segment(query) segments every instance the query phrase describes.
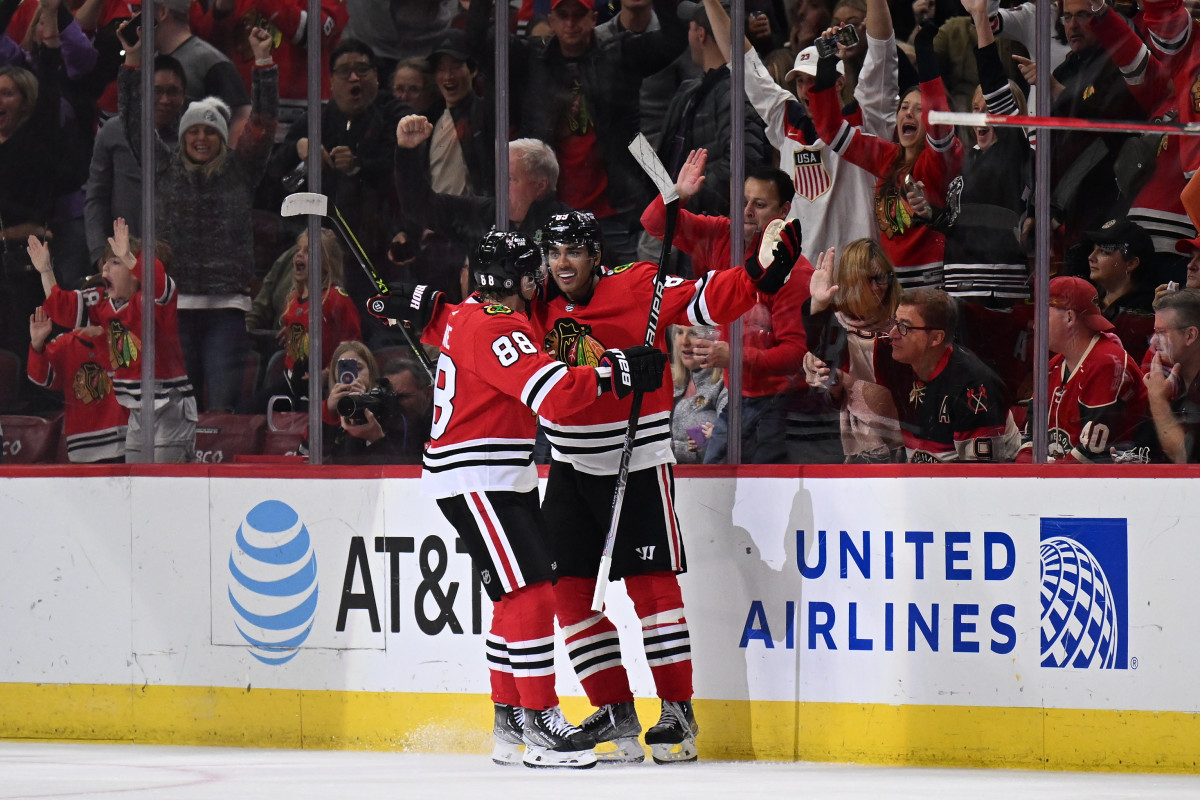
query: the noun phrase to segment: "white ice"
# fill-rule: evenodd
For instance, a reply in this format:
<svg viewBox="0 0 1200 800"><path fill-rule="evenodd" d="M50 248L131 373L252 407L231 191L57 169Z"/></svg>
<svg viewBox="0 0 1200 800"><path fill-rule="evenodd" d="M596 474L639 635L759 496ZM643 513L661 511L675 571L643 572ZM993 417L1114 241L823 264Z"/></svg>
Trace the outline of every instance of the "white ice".
<svg viewBox="0 0 1200 800"><path fill-rule="evenodd" d="M541 770L494 766L487 756L57 743L0 742L0 800L59 798L82 800L355 800L386 798L454 800L588 800L654 800L716 798L861 798L865 800L951 798L974 800L1173 798L1200 798L1200 775L1163 775L936 768L903 768L805 763L702 761L694 765L597 767L590 770Z"/></svg>

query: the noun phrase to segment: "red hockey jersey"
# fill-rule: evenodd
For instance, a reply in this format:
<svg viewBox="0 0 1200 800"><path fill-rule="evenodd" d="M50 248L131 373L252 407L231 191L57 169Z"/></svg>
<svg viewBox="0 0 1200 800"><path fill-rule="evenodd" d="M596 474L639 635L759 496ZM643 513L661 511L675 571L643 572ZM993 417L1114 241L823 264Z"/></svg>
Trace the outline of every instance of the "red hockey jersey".
<svg viewBox="0 0 1200 800"><path fill-rule="evenodd" d="M335 349L341 342L362 339L361 321L353 301L340 287L332 286L324 292L322 304L322 350L321 365L328 365ZM281 316L281 326L286 333L284 337L285 366L290 372L299 358L309 359L309 305L306 297L303 301L293 296Z"/></svg>
<svg viewBox="0 0 1200 800"><path fill-rule="evenodd" d="M551 420L568 417L597 400L598 386L594 368L572 368L543 354L526 316L499 304L468 301L456 306L441 305L435 319L426 326L421 340L441 348L435 379L433 422L423 461L422 492L435 497L447 497L470 492L535 490L539 479L532 459L536 432L535 414Z"/></svg>
<svg viewBox="0 0 1200 800"><path fill-rule="evenodd" d="M308 0L237 0L232 13L216 18L212 9L205 11L199 3L191 5L190 19L193 32L211 43L231 58L250 91L254 58L247 42L247 31L256 26L266 28L272 35L275 48L272 55L279 68L279 95L281 99L304 100L307 96L307 42ZM328 100L330 90L329 57L348 21L348 13L342 0L322 0L320 25L321 35L321 97ZM379 75L381 84L387 80L387 75Z"/></svg>
<svg viewBox="0 0 1200 800"><path fill-rule="evenodd" d="M811 111L821 137L840 156L876 176L875 205L876 218L881 232L880 243L893 263L900 282L905 288L926 287L940 288L942 283L942 265L945 243L944 236L929 226L915 223L900 183L904 175L887 177L901 145L865 133L849 124L841 115L837 91L830 89L809 94ZM927 130L927 144L918 157L912 171L913 181L923 181L929 202L937 206L945 206L945 193L950 180L960 172L964 153L961 143L949 126L930 126ZM945 91L940 79L921 84L923 111L948 109Z"/></svg>
<svg viewBox="0 0 1200 800"><path fill-rule="evenodd" d="M122 457L125 451L127 412L117 401L108 369L108 360L103 341L91 339L80 330L65 333L46 343L40 354L30 346L27 373L33 383L51 390L63 390L65 402L64 431L67 437L67 458L74 463L88 463Z"/></svg>
<svg viewBox="0 0 1200 800"><path fill-rule="evenodd" d="M104 328L107 341L108 366L113 372L113 386L119 403L128 408L141 407L142 306L144 293L139 289L128 302L120 304L110 298L100 299L96 291L65 291L56 286L42 307L56 324L73 329L89 323ZM178 334L177 290L174 281L167 276L161 261L155 260L155 286L160 288L156 298L155 325L155 408L162 407L169 401L171 392L184 396L191 396L193 391L187 374Z"/></svg>
<svg viewBox="0 0 1200 800"><path fill-rule="evenodd" d="M574 303L561 295L533 305L531 323L547 353L570 365L594 365L604 350L642 345L654 291L653 280L658 266L650 262L639 262L604 270L591 298L585 303ZM617 473L633 397L619 400L609 394L586 409L559 419L542 420L555 459L570 462L576 469L589 474L605 475ZM734 321L753 306L758 292L743 268L709 273L696 281L669 276L665 284L654 346L666 351L666 334L669 324L710 325ZM644 395L630 467L631 471L674 462L671 445L670 416L673 405L673 386L667 370L660 389Z"/></svg>
<svg viewBox="0 0 1200 800"><path fill-rule="evenodd" d="M1134 441L1138 426L1147 413L1147 394L1139 367L1118 342L1097 334L1074 371L1069 373L1063 355L1054 355L1049 364L1048 454L1057 460L1082 463L1107 463L1111 462L1110 447L1115 445L1118 450L1128 450ZM1028 448L1023 446L1022 461Z"/></svg>

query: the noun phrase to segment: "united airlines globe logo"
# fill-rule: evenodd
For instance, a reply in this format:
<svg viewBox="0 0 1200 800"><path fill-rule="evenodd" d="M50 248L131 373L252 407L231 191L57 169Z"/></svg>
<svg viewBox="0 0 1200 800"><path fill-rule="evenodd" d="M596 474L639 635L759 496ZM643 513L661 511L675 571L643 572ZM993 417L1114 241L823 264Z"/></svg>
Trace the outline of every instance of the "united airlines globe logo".
<svg viewBox="0 0 1200 800"><path fill-rule="evenodd" d="M1109 669L1116 668L1121 627L1112 587L1100 561L1081 542L1065 537L1052 537L1041 542L1041 652L1042 666Z"/></svg>
<svg viewBox="0 0 1200 800"><path fill-rule="evenodd" d="M238 528L235 546L229 558L230 583L228 593L238 631L250 646L249 652L264 664L279 665L290 661L311 632L318 601L317 562L309 533L296 511L285 503L273 500L260 503L250 510Z"/></svg>

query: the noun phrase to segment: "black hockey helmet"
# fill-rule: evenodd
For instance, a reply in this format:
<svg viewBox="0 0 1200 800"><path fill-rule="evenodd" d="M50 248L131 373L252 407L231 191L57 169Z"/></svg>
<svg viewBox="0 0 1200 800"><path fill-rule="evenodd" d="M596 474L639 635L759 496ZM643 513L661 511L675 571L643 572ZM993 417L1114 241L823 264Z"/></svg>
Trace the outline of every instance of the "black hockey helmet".
<svg viewBox="0 0 1200 800"><path fill-rule="evenodd" d="M544 248L550 245L571 243L588 245L589 252L596 254L603 238L599 224L592 212L580 211L570 212L552 215L539 231L537 237L540 245Z"/></svg>
<svg viewBox="0 0 1200 800"><path fill-rule="evenodd" d="M484 290L497 290L505 294L518 290L521 277L528 275L536 281L541 279L542 259L541 251L521 233L493 229L482 238L476 247L472 262L472 274L477 287Z"/></svg>

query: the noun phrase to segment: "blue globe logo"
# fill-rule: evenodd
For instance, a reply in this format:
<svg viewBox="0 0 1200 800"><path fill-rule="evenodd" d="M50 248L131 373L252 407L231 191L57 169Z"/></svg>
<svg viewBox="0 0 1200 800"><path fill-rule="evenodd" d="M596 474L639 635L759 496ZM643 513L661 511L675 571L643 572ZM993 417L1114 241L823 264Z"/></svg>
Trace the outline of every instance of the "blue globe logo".
<svg viewBox="0 0 1200 800"><path fill-rule="evenodd" d="M1118 622L1112 588L1102 566L1091 552L1079 542L1065 537L1053 537L1042 541L1040 550L1041 564L1041 645L1042 667L1115 669L1118 644Z"/></svg>
<svg viewBox="0 0 1200 800"><path fill-rule="evenodd" d="M229 560L230 580L228 595L235 614L238 631L250 646L250 653L265 664L278 665L293 659L311 631L318 601L317 562L309 534L296 512L288 504L278 501L266 501L254 506L237 530L236 543Z"/></svg>

